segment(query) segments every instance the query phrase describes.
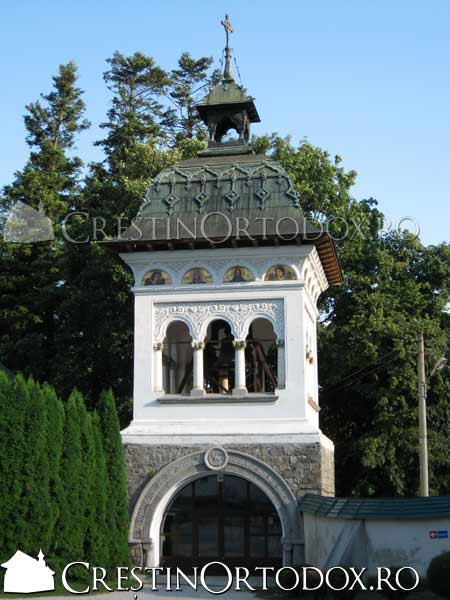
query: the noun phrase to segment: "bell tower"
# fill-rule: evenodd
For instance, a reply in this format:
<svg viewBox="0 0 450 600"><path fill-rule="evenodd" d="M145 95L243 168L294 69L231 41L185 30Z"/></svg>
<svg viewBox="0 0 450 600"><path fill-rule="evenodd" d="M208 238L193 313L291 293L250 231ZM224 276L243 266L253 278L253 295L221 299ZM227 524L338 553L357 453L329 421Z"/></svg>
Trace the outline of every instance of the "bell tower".
<svg viewBox="0 0 450 600"><path fill-rule="evenodd" d="M232 31L231 24L227 14L222 23L226 33L225 64L222 82L213 89L203 102L197 105L198 113L208 129L209 135L208 150L199 153L199 156L210 156L233 150L233 154L245 154L253 152L249 143L250 137L250 124L261 122L252 97L247 96L243 88L236 84L232 75L231 60L231 49L229 45L229 36ZM236 142L224 142L224 137L231 129L235 130L239 137Z"/></svg>
<svg viewBox="0 0 450 600"><path fill-rule="evenodd" d="M223 79L196 108L209 132L208 147L195 157L163 169L148 188L134 225L109 244L134 272L135 311L133 421L122 433L126 456L131 516L130 541L136 561L152 566L172 564L198 566L216 559L230 565L299 564L303 557L303 526L297 502L308 492L334 496L333 444L320 432L317 367L317 300L322 292L342 279L333 241L302 218L301 199L283 166L269 157L255 154L250 141L250 125L260 121L253 99L234 81L231 68L230 22L227 16L223 22L227 38ZM238 139L227 140L229 129L235 129Z"/></svg>

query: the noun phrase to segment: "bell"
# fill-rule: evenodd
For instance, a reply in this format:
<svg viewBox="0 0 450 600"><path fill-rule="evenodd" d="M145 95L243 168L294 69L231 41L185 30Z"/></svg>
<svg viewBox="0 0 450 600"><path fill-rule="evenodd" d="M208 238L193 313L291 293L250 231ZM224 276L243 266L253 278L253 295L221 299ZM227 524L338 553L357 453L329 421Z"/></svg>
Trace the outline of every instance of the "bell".
<svg viewBox="0 0 450 600"><path fill-rule="evenodd" d="M216 365L220 369L229 369L233 367L234 361L234 355L233 338L231 335L223 338L220 342L220 347L219 354Z"/></svg>

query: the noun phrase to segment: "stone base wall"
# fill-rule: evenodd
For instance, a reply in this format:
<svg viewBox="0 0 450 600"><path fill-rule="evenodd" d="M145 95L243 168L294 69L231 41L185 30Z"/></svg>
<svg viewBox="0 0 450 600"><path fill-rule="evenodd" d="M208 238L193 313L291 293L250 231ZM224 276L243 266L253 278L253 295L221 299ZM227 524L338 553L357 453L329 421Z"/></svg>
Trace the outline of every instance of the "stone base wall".
<svg viewBox="0 0 450 600"><path fill-rule="evenodd" d="M222 444L224 448L238 451L254 457L268 465L283 478L295 496L299 498L307 493L334 496L334 454L332 449L317 443L288 443L278 444L274 443L266 444L259 443L245 444L231 444ZM212 444L186 445L179 445L124 444L127 475L127 484L131 512L145 485L160 469L177 459L200 450L207 450Z"/></svg>

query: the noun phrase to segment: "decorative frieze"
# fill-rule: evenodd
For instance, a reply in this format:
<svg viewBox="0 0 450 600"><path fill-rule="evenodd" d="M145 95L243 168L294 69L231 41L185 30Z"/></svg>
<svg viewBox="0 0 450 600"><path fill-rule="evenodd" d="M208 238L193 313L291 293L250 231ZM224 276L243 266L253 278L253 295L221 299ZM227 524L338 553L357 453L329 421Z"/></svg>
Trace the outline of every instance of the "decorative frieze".
<svg viewBox="0 0 450 600"><path fill-rule="evenodd" d="M187 271L193 268L203 268L207 270L211 273L214 284L222 284L225 273L234 266L239 265L248 269L252 274L256 281L264 281L264 277L267 271L276 264L281 264L290 266L294 271L298 281L302 281L301 275L305 261L305 257L290 255L280 255L275 258L272 256L258 257L244 256L246 257L215 258L211 259L198 256L195 260L191 259L184 259L179 258L175 261L168 258L159 258L156 260L154 256L149 260L148 264L143 266L135 271L136 275L136 285L139 285L145 273L152 269L157 269L169 273L174 286L181 285L183 276Z"/></svg>
<svg viewBox="0 0 450 600"><path fill-rule="evenodd" d="M163 340L168 325L171 321L180 320L186 324L194 341L201 341L205 337L208 324L215 319L224 319L229 323L234 337L241 340L245 340L250 324L254 319L262 317L268 319L272 322L277 338L284 339L284 299L274 299L265 301L257 302L251 300L233 301L226 301L217 303L203 302L189 302L155 303L153 307L154 315L154 338L157 344Z"/></svg>

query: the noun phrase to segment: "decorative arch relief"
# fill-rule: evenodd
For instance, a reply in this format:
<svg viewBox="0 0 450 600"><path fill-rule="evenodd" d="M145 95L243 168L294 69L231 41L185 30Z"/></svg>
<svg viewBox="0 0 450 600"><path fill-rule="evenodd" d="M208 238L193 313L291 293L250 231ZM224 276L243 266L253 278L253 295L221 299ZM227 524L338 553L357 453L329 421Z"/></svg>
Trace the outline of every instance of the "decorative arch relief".
<svg viewBox="0 0 450 600"><path fill-rule="evenodd" d="M235 339L245 339L251 322L257 318L266 318L271 321L278 339L284 339L284 302L282 298L256 302L252 300L226 301L214 303L208 302L190 302L158 303L153 305L154 317L154 339L155 343L163 341L167 327L171 321L181 320L187 325L194 340L202 340L206 335L208 325L215 319L223 319L229 323Z"/></svg>
<svg viewBox="0 0 450 600"><path fill-rule="evenodd" d="M147 484L142 491L135 506L130 525L130 543L151 541L159 532L164 513L171 500L182 487L195 479L209 475L215 470L241 477L251 482L264 492L276 509L281 520L284 538L297 538L301 535L297 509L297 500L285 480L268 465L255 457L233 449L226 450L220 446L205 450L201 450L177 459L163 467Z"/></svg>

